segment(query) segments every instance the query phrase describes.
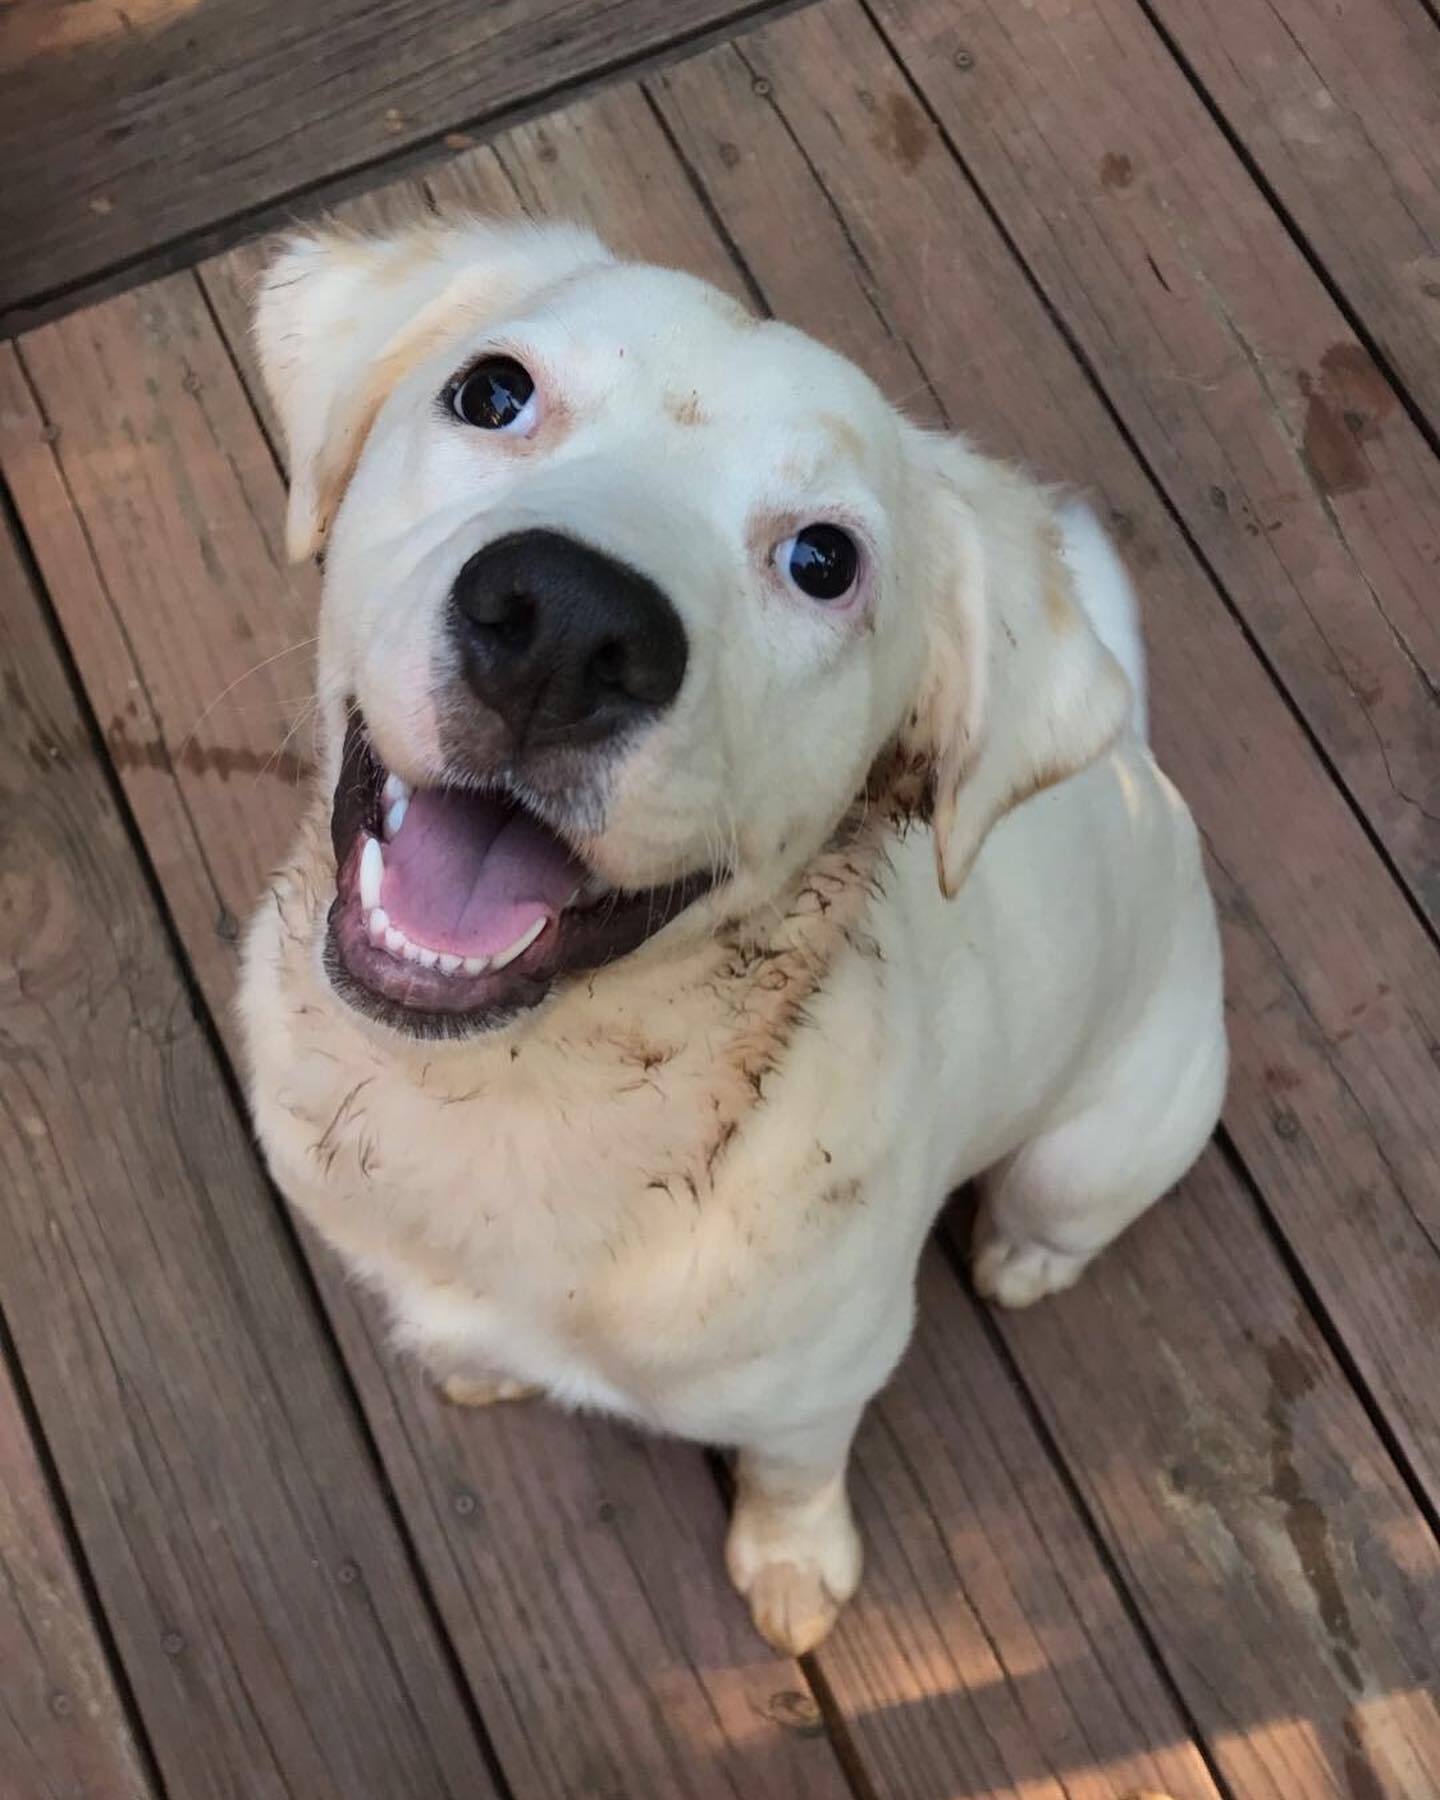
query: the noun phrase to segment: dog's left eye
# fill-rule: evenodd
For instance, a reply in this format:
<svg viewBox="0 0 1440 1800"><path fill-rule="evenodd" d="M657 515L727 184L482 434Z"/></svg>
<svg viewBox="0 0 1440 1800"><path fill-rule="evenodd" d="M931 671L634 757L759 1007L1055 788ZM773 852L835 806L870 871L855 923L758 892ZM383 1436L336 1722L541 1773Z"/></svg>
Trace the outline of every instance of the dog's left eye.
<svg viewBox="0 0 1440 1800"><path fill-rule="evenodd" d="M806 526L778 546L775 555L777 567L801 592L818 601L831 604L843 599L854 586L859 572L859 553L853 539L836 525L815 523Z"/></svg>
<svg viewBox="0 0 1440 1800"><path fill-rule="evenodd" d="M490 431L522 431L533 418L535 406L535 383L526 369L512 358L497 356L484 359L469 370L450 390L449 405L455 416L471 426Z"/></svg>

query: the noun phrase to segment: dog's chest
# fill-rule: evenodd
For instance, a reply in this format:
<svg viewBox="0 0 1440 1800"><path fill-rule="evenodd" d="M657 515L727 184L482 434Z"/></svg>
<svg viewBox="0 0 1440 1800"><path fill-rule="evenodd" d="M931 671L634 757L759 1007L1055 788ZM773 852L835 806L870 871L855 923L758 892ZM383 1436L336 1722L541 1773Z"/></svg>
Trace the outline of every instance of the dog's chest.
<svg viewBox="0 0 1440 1800"><path fill-rule="evenodd" d="M827 1153L814 1146L780 1186L792 1202L779 1212L734 1150L742 1127L752 1123L701 1042L681 1043L657 1033L611 1030L583 1040L505 1050L480 1064L420 1059L403 1075L362 1047L339 1055L334 1034L307 1048L301 1037L266 1110L265 1137L281 1183L362 1272L399 1300L435 1289L508 1346L536 1344L539 1354L590 1368L615 1390L634 1396L754 1339L754 1295L769 1292L827 1215L803 1203L807 1185L820 1186Z"/></svg>

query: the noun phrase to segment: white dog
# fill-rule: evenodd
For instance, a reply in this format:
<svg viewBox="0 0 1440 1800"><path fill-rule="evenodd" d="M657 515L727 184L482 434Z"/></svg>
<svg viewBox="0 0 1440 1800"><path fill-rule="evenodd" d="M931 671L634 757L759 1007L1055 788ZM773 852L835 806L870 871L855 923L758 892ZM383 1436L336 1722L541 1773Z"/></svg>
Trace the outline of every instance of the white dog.
<svg viewBox="0 0 1440 1800"><path fill-rule="evenodd" d="M295 557L328 551L318 653L325 761L311 819L249 934L243 997L257 1123L279 1184L388 1302L399 1334L461 1403L544 1393L739 1451L727 1565L765 1637L792 1653L817 1643L857 1584L862 1558L844 1487L851 1436L908 1341L916 1260L945 1195L985 1172L974 1272L981 1293L1018 1306L1060 1289L1188 1168L1216 1122L1226 1063L1216 925L1191 819L1144 744L1138 628L1123 570L1093 517L967 447L909 425L848 362L683 274L621 263L577 229L437 221L379 240L329 230L291 240L263 283L257 341L292 457L288 543Z"/></svg>

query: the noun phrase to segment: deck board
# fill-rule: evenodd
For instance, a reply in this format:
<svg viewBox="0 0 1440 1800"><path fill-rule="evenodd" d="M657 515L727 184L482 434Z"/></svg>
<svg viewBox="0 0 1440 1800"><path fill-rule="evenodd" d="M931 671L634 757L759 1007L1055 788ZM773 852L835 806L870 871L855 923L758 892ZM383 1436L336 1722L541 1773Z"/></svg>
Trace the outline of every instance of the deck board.
<svg viewBox="0 0 1440 1800"><path fill-rule="evenodd" d="M6 1674L0 1689L0 1761L11 1800L149 1800L156 1794L131 1731L108 1659L69 1550L61 1517L9 1373L0 1368L0 1667ZM0 588L26 586L11 536L0 537ZM24 1135L30 1117L5 1111L5 1129Z"/></svg>
<svg viewBox="0 0 1440 1800"><path fill-rule="evenodd" d="M22 0L8 9L0 53L0 159L6 171L0 225L7 251L0 283L0 315L62 295L65 290L283 201L361 166L554 99L616 69L668 53L767 8L760 0L516 0L478 6L471 0L430 0L423 11L394 0L146 0L128 8L97 0L58 11L48 0Z"/></svg>
<svg viewBox="0 0 1440 1800"><path fill-rule="evenodd" d="M235 1794L240 1770L247 1795L329 1797L493 1794L484 1755L412 1578L383 1491L250 1148L195 1019L38 607L12 555L4 566L4 838L5 1108L25 1129L0 1136L0 1303L166 1787L188 1799Z"/></svg>
<svg viewBox="0 0 1440 1800"><path fill-rule="evenodd" d="M1108 400L1394 863L1432 926L1440 926L1440 617L1434 602L1436 558L1440 556L1440 463L1132 0L1102 0L1078 10L995 8L985 0L877 0L880 21L1030 270L1084 353Z"/></svg>
<svg viewBox="0 0 1440 1800"><path fill-rule="evenodd" d="M377 1644L421 1645L383 1722L362 1719L380 1760L361 1791L383 1793L418 1735L430 1744L418 1792L487 1792L476 1714L512 1793L969 1797L1428 1800L1440 1789L1440 1342L1440 972L1434 827L1440 475L1426 435L1424 250L1398 228L1399 195L1424 234L1430 147L1401 144L1431 103L1417 73L1384 83L1401 43L1425 69L1434 26L1418 1L1237 0L1245 41L1185 51L1227 122L1208 114L1145 9L1181 38L1200 28L1167 0L1001 9L978 0L822 0L685 61L524 123L346 205L359 222L434 203L585 218L624 251L691 268L838 344L914 414L1092 489L1126 549L1146 599L1158 748L1201 819L1225 927L1235 1065L1225 1142L1073 1292L1020 1318L993 1322L960 1287L965 1213L924 1263L918 1340L860 1434L854 1487L871 1554L866 1586L829 1644L803 1669L757 1644L719 1566L722 1495L698 1452L532 1407L457 1414L388 1351L374 1310L306 1236L305 1251L417 1565L398 1555L368 1472L352 1505L376 1539L386 1612L320 1702L317 1742L382 1683ZM264 249L252 244L31 333L0 357L0 448L13 501L185 955L232 1060L237 926L300 805L316 579L283 566L278 434L247 341L249 292ZM122 1132L119 1198L96 1220L76 1121L115 1104L114 1033L103 970L80 989L66 941L45 951L72 1036L56 1147L83 1171L46 1204L96 1262L83 1296L37 1230L36 1182L0 1218L31 1260L0 1254L3 1300L141 1715L171 1792L210 1793L253 1755L257 1719L296 1791L324 1793L280 1680L248 1690L204 1747L180 1740L169 1684L202 1645L201 1707L232 1698L236 1667L301 1604L336 1602L315 1570L281 1594L227 1514L231 1563L184 1558L199 1500L179 1479L180 1547L164 1562L141 1484L139 1553L106 1525L159 1395L170 1405L299 1359L303 1389L259 1406L247 1387L217 1465L236 1470L267 1430L271 1468L298 1482L287 1530L313 1533L357 1426L292 1253L241 1140L208 1050L174 1007L122 1079L184 1108L180 1163L217 1200L207 1214L141 1124ZM214 1330L178 1348L185 1379L134 1360L118 1395L99 1346L131 1348L117 1274L152 1184L160 1248L207 1216L265 1296L247 1311L219 1268ZM85 916L81 860L170 994L175 972L22 582L26 678L53 696L86 826L43 836L56 917ZM196 1621L177 1660L157 1648L134 1572L154 1559ZM1310 240L1311 266L1226 138L1257 160ZM68 1384L116 1436L106 1464L61 1405ZM53 1019L25 1012L26 1054L54 1065ZM325 1449L291 1468L301 1414ZM173 1317L172 1286L146 1270L157 1319ZM283 1669L308 1708L308 1657ZM100 1750L129 1778L112 1718Z"/></svg>
<svg viewBox="0 0 1440 1800"><path fill-rule="evenodd" d="M1431 0L1355 0L1327 5L1324 0L1144 0L1319 262L1428 421L1433 441L1440 440L1440 16Z"/></svg>

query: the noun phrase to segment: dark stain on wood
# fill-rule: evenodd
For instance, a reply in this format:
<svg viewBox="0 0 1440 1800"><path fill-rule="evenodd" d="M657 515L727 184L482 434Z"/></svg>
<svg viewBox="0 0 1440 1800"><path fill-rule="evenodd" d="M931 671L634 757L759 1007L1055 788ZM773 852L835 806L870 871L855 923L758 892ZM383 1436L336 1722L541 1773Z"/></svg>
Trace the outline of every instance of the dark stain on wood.
<svg viewBox="0 0 1440 1800"><path fill-rule="evenodd" d="M107 726L106 741L113 763L120 771L143 768L165 771L183 770L194 775L217 774L223 782L236 775L271 776L293 785L307 779L313 771L308 762L282 747L266 752L245 747L208 744L192 738L174 751L160 738L134 738L124 717L116 715Z"/></svg>
<svg viewBox="0 0 1440 1800"><path fill-rule="evenodd" d="M879 122L871 140L877 150L906 174L916 170L931 148L933 133L922 112L909 96L899 92L888 95L879 110Z"/></svg>
<svg viewBox="0 0 1440 1800"><path fill-rule="evenodd" d="M1362 445L1379 436L1381 422L1396 408L1395 394L1366 351L1359 344L1343 342L1331 346L1322 356L1317 377L1302 371L1298 379L1306 403L1303 445L1304 458L1319 488L1328 495L1357 491L1369 486L1373 472Z"/></svg>
<svg viewBox="0 0 1440 1800"><path fill-rule="evenodd" d="M1134 168L1132 160L1127 154L1108 150L1099 163L1099 177L1101 185L1108 190L1129 188L1134 179Z"/></svg>

